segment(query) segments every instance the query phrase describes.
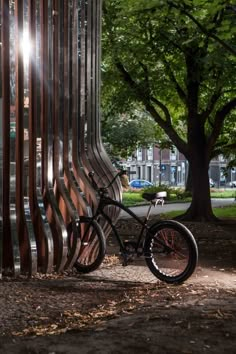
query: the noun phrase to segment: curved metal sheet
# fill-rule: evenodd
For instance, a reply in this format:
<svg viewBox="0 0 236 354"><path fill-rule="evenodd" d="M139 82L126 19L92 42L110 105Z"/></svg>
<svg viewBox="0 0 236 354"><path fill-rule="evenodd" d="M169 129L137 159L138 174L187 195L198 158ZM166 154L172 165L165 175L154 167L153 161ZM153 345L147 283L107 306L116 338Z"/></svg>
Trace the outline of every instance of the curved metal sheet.
<svg viewBox="0 0 236 354"><path fill-rule="evenodd" d="M64 92L64 36L65 32L64 23L64 7L62 2L54 2L54 13L55 11L54 20L53 44L54 64L54 72L53 70L54 78L53 108L54 126L54 174L56 183L55 187L58 201L60 202L63 213L64 221L67 223L72 221L74 226L74 230L78 237L75 237L76 243L70 251L65 267L66 268L72 267L78 257L80 245L81 245L79 235L79 216L76 208L72 200L69 192L65 184L64 177L64 166L63 164L64 160L63 156L64 148Z"/></svg>
<svg viewBox="0 0 236 354"><path fill-rule="evenodd" d="M93 17L93 21L95 24L94 34L95 48L95 54L93 55L94 61L94 65L96 74L95 79L95 99L96 101L94 114L95 116L95 120L93 120L95 127L94 142L93 140L94 146L97 146L97 151L99 152L100 158L102 158L105 163L108 170L112 172L112 177L114 174L114 168L103 145L101 135L100 98L101 72L100 68L101 62L101 29L102 7L102 1L97 0L97 5L94 12ZM121 183L118 178L113 185L110 191L113 198L121 202L122 196L122 188ZM113 223L117 220L120 213L120 210L114 207L112 211L113 217Z"/></svg>
<svg viewBox="0 0 236 354"><path fill-rule="evenodd" d="M10 225L10 202L9 198L10 190L10 57L10 43L9 20L10 22L9 13L9 4L1 0L1 11L2 15L1 20L1 49L2 53L1 70L2 78L1 82L2 86L2 115L4 118L2 122L2 127L3 131L2 138L2 157L1 155L3 166L3 187L2 202L3 224L3 266L6 269L14 269L14 264L12 248L12 237ZM16 269L20 269L20 265L15 267Z"/></svg>
<svg viewBox="0 0 236 354"><path fill-rule="evenodd" d="M94 132L89 129L91 129L92 111L92 106L93 102L92 100L93 94L95 94L93 85L95 73L92 66L93 59L92 56L92 48L95 43L91 43L93 39L92 35L93 27L91 21L92 10L95 4L90 1L89 0L81 10L80 22L80 26L83 30L81 38L81 55L83 59L79 68L80 70L81 89L85 92L85 98L83 102L81 99L81 106L83 113L80 117L80 126L82 127L79 139L81 155L83 158L83 163L89 171L94 170L97 181L104 185L108 184L107 174L104 169L104 161L100 160L97 155L97 151L94 151L90 142ZM108 224L103 220L101 224L106 235L108 235L110 231Z"/></svg>
<svg viewBox="0 0 236 354"><path fill-rule="evenodd" d="M29 194L30 204L33 216L32 220L34 224L38 253L38 269L46 273L51 273L53 269L53 239L52 234L44 206L41 190L41 178L42 180L41 169L42 160L41 145L40 116L40 84L41 86L39 72L41 60L40 53L40 0L29 0L29 31L31 39L31 57L29 63L29 146L30 144L29 155L30 166L29 173Z"/></svg>
<svg viewBox="0 0 236 354"><path fill-rule="evenodd" d="M82 145L83 141L82 137L84 133L84 124L83 124L85 112L85 104L87 95L85 90L84 77L80 72L81 66L85 71L85 56L86 54L85 43L82 38L85 36L85 30L78 19L82 12L85 12L86 2L83 0L77 1L73 0L72 23L72 68L73 78L77 78L77 80L72 80L72 120L71 124L72 134L72 164L74 173L77 181L80 187L83 191L92 208L96 208L97 202L96 194L90 184L87 176L89 171L92 169L87 159Z"/></svg>
<svg viewBox="0 0 236 354"><path fill-rule="evenodd" d="M53 134L53 50L52 46L53 40L53 17L55 14L52 0L41 2L41 16L42 20L41 25L41 32L42 40L41 47L42 59L41 72L42 88L41 92L42 114L42 140L43 170L44 203L45 203L48 218L53 229L53 235L55 250L55 258L56 270L59 272L63 270L67 260L68 249L67 244L67 232L65 223L56 198L54 192L53 150L54 139Z"/></svg>
<svg viewBox="0 0 236 354"><path fill-rule="evenodd" d="M3 48L4 46L4 41L10 40L9 46L8 59L10 61L9 66L10 72L10 76L3 81L3 83L6 89L6 95L10 95L9 109L10 107L12 111L8 110L9 114L8 119L10 120L9 129L7 133L10 137L9 150L10 166L8 178L10 179L9 204L10 227L11 233L11 242L13 254L13 266L14 274L16 275L20 274L21 268L21 259L19 243L18 237L16 203L17 205L16 196L16 192L17 188L16 183L16 79L15 81L16 75L15 48L15 38L16 34L15 21L15 15L14 8L15 7L11 6L9 14L9 19L8 23L5 23L5 29L6 31L3 40ZM7 91L8 89L7 80L11 81L10 82L10 92ZM5 18L3 18L3 24L7 19L7 13ZM4 68L8 66L7 59L5 63Z"/></svg>
<svg viewBox="0 0 236 354"><path fill-rule="evenodd" d="M99 107L100 85L100 36L101 14L101 0L97 0L92 2L88 2L87 18L85 19L87 38L86 40L87 44L87 65L86 69L87 77L86 84L87 88L86 91L88 96L87 99L87 113L86 117L87 133L85 136L87 149L87 155L89 160L93 161L94 170L100 178L100 183L107 185L113 177L114 173L114 169L107 154L104 149L102 144L100 130L100 114ZM111 197L118 199L121 199L121 191L119 181L118 181L112 185L109 191ZM117 208L109 207L109 216L114 220L118 218ZM107 236L110 232L110 228L106 229Z"/></svg>
<svg viewBox="0 0 236 354"><path fill-rule="evenodd" d="M89 102L88 109L88 124L87 128L88 132L87 137L88 153L92 154L100 166L100 161L104 162L102 165L105 179L107 175L108 183L113 177L114 169L106 152L102 144L100 128L100 104L99 100L100 94L100 44L101 8L101 0L96 0L93 2L88 2L88 14L90 14L87 20L87 24L88 28L87 32L88 38L88 43L90 43L90 48L91 54L88 53L88 66L87 69L88 73L87 84L89 93L90 91L90 96L87 102ZM111 186L110 192L115 198L121 197L120 188L117 188L117 182ZM90 57L92 61L89 61Z"/></svg>
<svg viewBox="0 0 236 354"><path fill-rule="evenodd" d="M23 62L23 67L20 69L23 70L23 74L22 85L20 82L20 88L23 89L23 115L19 118L24 121L22 125L23 131L23 177L22 175L23 183L23 194L24 216L27 238L27 243L29 243L29 263L28 265L30 274L35 274L37 271L37 258L38 256L37 251L36 240L33 225L31 214L29 199L29 171L32 167L32 162L29 158L29 66L30 54L28 48L30 44L29 25L29 0L23 0L23 8L19 10L23 11L23 27L18 29L23 31L22 43L19 47L19 52L18 54L22 56ZM27 39L29 42L26 44ZM19 103L22 104L22 101Z"/></svg>
<svg viewBox="0 0 236 354"><path fill-rule="evenodd" d="M77 208L80 213L81 214L89 216L92 216L92 211L85 194L82 190L76 178L73 170L72 155L72 140L73 136L72 131L72 106L76 104L77 100L76 102L72 101L72 85L75 86L73 83L74 79L74 72L71 67L72 57L77 56L76 53L72 53L73 22L74 17L73 17L75 9L73 6L73 0L71 0L64 4L65 11L64 12L64 33L66 33L64 40L64 81L64 133L63 156L63 161L65 173L65 178L67 181L69 188L71 188L71 192L77 202ZM76 11L79 11L78 7ZM78 91L77 94L78 97Z"/></svg>
<svg viewBox="0 0 236 354"><path fill-rule="evenodd" d="M0 207L0 277L2 273L2 265L7 268L13 268L15 275L21 272L35 273L37 269L50 273L55 267L58 272L72 265L79 252L79 241L74 247L68 259L67 235L66 224L72 221L76 232L78 228L80 215L91 216L97 205L97 196L87 176L90 170L95 170L96 174L102 177L101 184L106 184L111 180L113 168L102 144L100 130L99 96L100 92L100 48L101 0L19 0L7 1L1 0L1 33L2 45L0 49L1 70L0 107L0 198L2 203ZM22 49L23 34L28 28L30 33L31 51L30 61L24 65ZM118 182L109 190L110 196L120 199L120 186ZM108 212L114 221L117 217L117 211L113 208ZM103 226L108 235L108 229L105 222ZM10 139L10 125L12 129Z"/></svg>

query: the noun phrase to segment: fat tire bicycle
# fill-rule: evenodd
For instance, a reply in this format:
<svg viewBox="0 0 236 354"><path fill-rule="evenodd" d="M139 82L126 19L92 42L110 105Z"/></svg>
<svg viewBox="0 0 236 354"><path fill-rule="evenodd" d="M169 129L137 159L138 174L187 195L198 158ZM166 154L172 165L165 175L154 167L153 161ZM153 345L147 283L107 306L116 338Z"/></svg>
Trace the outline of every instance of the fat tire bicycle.
<svg viewBox="0 0 236 354"><path fill-rule="evenodd" d="M198 257L198 250L196 242L192 234L189 229L178 221L170 220L159 220L153 224L149 224L149 220L151 209L159 204L164 204L164 199L166 196L166 192L159 192L155 193L143 192L142 197L150 203L146 216L144 220L140 218L131 210L122 203L111 198L108 193L109 188L117 178L128 173L124 169L115 174L108 186L104 187L99 187L94 177L94 172L89 172L89 176L93 187L97 192L99 196L99 204L93 218L99 222L102 218L109 224L119 246L121 256L123 260L123 266L128 265L129 261L134 259L134 256L138 258L144 256L146 264L151 272L159 279L167 283L177 284L185 281L192 275L197 265ZM117 230L115 225L106 211L106 207L110 206L119 208L124 211L140 224L140 232L135 240L127 240L123 241Z"/></svg>

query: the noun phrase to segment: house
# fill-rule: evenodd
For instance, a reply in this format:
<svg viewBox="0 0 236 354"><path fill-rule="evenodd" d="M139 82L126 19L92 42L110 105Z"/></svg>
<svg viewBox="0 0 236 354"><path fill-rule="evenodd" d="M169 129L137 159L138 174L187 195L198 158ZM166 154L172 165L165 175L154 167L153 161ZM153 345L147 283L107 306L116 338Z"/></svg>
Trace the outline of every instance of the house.
<svg viewBox="0 0 236 354"><path fill-rule="evenodd" d="M131 178L145 179L156 184L164 184L174 186L185 186L188 172L188 162L182 153L179 152L176 148L172 149L161 149L156 146L153 146L149 148L141 148L137 149L133 156L128 158L124 163L126 166L127 170L134 171L136 172L136 176ZM224 173L227 166L227 160L221 155L211 160L209 171L209 177L212 178L215 183L216 187L227 186L230 181L236 180L236 168L230 169L226 172L229 174L225 177Z"/></svg>

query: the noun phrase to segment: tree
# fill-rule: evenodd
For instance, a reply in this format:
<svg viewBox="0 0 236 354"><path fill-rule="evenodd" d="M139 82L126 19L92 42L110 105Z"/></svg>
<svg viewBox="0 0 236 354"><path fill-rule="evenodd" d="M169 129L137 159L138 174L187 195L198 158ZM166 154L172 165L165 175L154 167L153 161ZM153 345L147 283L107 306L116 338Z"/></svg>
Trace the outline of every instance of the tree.
<svg viewBox="0 0 236 354"><path fill-rule="evenodd" d="M181 2L181 8L177 6L180 2L155 0L136 1L132 0L104 0L103 48L103 94L110 103L110 107L116 112L123 112L135 103L141 104L181 153L184 154L189 163L189 168L192 178L192 202L183 219L208 220L215 219L211 206L208 171L211 158L229 142L225 138L229 126L235 130L236 84L235 70L236 58L231 51L223 50L222 44L212 38L212 34L231 47L235 48L234 44L236 39L236 20L227 7L230 2L216 0L210 3L202 0L186 0ZM201 28L194 23L193 18L201 24ZM191 18L183 12L183 8L193 17Z"/></svg>
<svg viewBox="0 0 236 354"><path fill-rule="evenodd" d="M161 137L160 130L153 120L146 114L140 114L140 111L138 114L134 112L134 114L128 114L109 116L109 114L107 119L103 119L102 128L103 142L109 146L109 151L112 156L118 156L126 159L133 154L135 150L139 147L147 147L152 145Z"/></svg>

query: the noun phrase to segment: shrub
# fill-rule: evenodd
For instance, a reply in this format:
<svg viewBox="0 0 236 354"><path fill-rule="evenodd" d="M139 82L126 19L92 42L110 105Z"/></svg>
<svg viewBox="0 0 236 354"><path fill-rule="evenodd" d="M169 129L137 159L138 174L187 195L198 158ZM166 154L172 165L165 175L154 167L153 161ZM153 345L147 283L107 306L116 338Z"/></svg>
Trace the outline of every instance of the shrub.
<svg viewBox="0 0 236 354"><path fill-rule="evenodd" d="M162 185L158 186L155 186L146 188L143 190L144 192L155 193L159 192L166 191L167 195L166 200L168 200L172 199L171 196L172 193L173 195L173 188L170 187L166 185Z"/></svg>
<svg viewBox="0 0 236 354"><path fill-rule="evenodd" d="M191 192L186 191L182 188L178 188L172 187L166 185L162 185L160 186L155 186L147 188L146 187L143 191L153 193L155 192L166 191L167 195L166 200L175 200L177 199L182 200L187 198L191 198Z"/></svg>
<svg viewBox="0 0 236 354"><path fill-rule="evenodd" d="M177 199L181 200L189 198L193 197L192 196L192 195L190 191L186 191L182 189L178 189L176 192L176 195Z"/></svg>

